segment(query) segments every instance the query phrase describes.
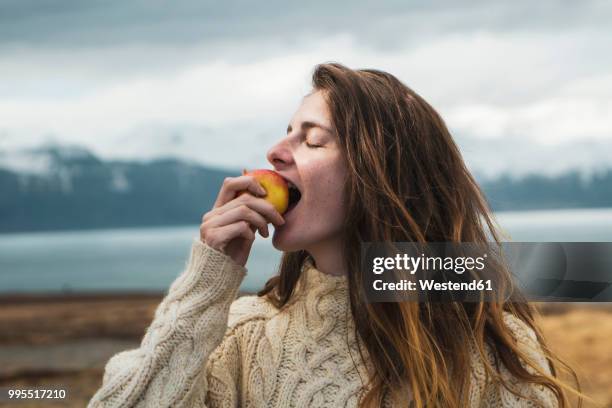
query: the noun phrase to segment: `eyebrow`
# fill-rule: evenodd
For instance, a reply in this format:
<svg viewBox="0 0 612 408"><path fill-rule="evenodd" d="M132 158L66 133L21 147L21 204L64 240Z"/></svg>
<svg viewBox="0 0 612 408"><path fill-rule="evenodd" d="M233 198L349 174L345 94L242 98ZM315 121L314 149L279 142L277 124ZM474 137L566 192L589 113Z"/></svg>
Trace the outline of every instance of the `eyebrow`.
<svg viewBox="0 0 612 408"><path fill-rule="evenodd" d="M311 121L303 121L300 126L302 131L306 131L310 129L311 128L317 127L322 129L332 134L334 133L331 129L319 123ZM287 128L287 135L290 131L291 133L292 128L291 124L289 124Z"/></svg>

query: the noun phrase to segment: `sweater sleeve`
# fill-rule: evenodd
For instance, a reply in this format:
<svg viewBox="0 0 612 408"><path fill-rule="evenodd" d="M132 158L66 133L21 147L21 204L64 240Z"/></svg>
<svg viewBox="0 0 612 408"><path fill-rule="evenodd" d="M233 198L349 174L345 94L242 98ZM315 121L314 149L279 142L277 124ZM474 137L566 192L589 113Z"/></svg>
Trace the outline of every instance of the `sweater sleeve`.
<svg viewBox="0 0 612 408"><path fill-rule="evenodd" d="M101 386L89 402L88 408L111 407L202 407L208 389L205 369L208 358L222 341L228 327L228 317L230 306L236 297L241 283L248 270L237 264L228 256L194 237L187 266L171 285L168 293L156 309L153 321L146 331L139 348L118 353L111 358L106 365Z"/></svg>

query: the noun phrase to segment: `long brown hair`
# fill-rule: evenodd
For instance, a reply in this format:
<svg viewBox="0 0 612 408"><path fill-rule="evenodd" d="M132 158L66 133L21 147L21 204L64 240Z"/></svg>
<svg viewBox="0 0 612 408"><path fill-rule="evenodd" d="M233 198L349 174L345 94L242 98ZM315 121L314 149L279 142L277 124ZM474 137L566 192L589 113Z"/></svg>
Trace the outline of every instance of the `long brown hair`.
<svg viewBox="0 0 612 408"><path fill-rule="evenodd" d="M361 243L367 241L390 242L400 241L429 242L500 242L500 234L484 195L465 165L459 150L440 115L420 96L389 73L371 69L352 70L336 62L316 66L312 78L313 90L324 91L338 139L349 168L349 178L345 187L346 211L343 254L347 268L351 310L359 337L363 342L374 371L369 381L370 389L361 401L361 407L380 406L385 392L401 389L402 384L409 384L416 407L434 406L461 407L468 405L471 365L467 346L472 343L482 359L488 376L504 384L498 370L487 358L487 346L492 349L507 369L518 379L547 387L563 407L569 406L566 389L573 390L557 378L557 365L574 372L551 353L534 321L534 310L527 302L390 302L366 303L360 295L361 269L359 264ZM272 277L257 295L265 296L279 308L289 301L304 261L308 255L305 251L283 253L277 276ZM503 313L510 313L533 329L549 363L552 375L545 372L519 347L503 317ZM534 369L528 371L521 360Z"/></svg>

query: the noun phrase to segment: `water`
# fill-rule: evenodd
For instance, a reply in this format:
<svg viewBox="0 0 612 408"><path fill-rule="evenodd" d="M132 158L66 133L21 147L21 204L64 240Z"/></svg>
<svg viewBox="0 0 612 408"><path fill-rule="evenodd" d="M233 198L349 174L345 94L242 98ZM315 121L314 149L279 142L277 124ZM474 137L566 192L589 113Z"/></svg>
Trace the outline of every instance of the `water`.
<svg viewBox="0 0 612 408"><path fill-rule="evenodd" d="M0 235L0 293L36 292L165 290L184 268L189 255L192 240L198 236L198 225L175 227L119 229L82 231L8 234ZM607 242L612 241L612 209L581 209L514 212L498 212L496 216L501 225L514 241L550 241L565 242L594 241ZM241 290L252 291L260 289L268 278L275 274L281 254L271 246L271 238L265 239L258 236L254 244L247 266L247 275L241 286Z"/></svg>
<svg viewBox="0 0 612 408"><path fill-rule="evenodd" d="M520 242L612 242L612 208L595 209L547 210L512 212L496 212L496 217L500 224L511 236L510 240Z"/></svg>

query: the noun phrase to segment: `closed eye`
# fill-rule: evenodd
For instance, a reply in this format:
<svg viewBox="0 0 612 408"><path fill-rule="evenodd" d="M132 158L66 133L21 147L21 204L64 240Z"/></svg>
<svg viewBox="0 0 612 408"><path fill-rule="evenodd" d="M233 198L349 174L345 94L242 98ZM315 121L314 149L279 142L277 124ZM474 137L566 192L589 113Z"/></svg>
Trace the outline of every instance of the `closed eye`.
<svg viewBox="0 0 612 408"><path fill-rule="evenodd" d="M306 145L310 148L316 148L323 147L323 145L312 144L307 142L306 141Z"/></svg>

